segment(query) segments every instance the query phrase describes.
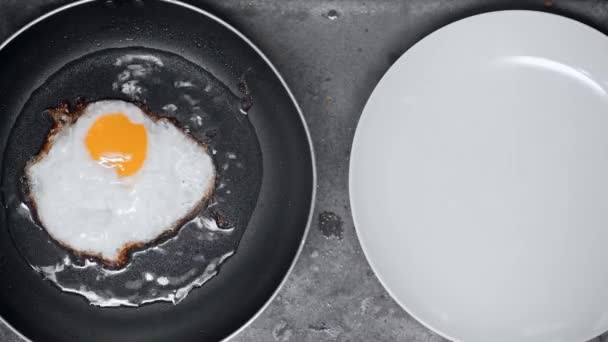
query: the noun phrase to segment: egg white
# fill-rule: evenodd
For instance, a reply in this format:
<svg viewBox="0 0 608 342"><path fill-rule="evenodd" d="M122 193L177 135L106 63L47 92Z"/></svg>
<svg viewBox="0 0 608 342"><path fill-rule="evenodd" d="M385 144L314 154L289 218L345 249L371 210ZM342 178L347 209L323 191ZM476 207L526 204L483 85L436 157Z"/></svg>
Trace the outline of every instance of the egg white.
<svg viewBox="0 0 608 342"><path fill-rule="evenodd" d="M153 119L132 103L115 100L108 100L90 103L74 123L63 126L56 134L49 149L30 162L26 168L31 200L34 204L39 221L53 238L74 251L88 255L97 256L110 263L124 262L125 250L132 246L146 244L156 239L164 233L176 229L178 224L202 206L211 194L214 188L215 168L206 148L166 119ZM108 113L124 113L132 122L143 124L147 132L147 154L144 164L134 175L119 178L116 170L100 166L90 155L85 144L85 138L89 129L97 119Z"/></svg>

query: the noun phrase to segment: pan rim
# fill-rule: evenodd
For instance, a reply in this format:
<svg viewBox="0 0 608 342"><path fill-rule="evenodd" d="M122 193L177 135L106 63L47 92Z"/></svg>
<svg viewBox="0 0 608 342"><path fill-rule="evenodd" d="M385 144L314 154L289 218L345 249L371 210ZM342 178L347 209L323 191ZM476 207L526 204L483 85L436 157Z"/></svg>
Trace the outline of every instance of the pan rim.
<svg viewBox="0 0 608 342"><path fill-rule="evenodd" d="M280 282L271 295L261 307L243 324L237 329L220 341L228 341L239 334L253 323L269 306L273 302L293 271L297 262L301 255L309 234L316 205L317 183L316 160L314 149L309 129L304 115L296 99L288 85L274 65L268 58L248 37L224 20L213 14L207 11L192 5L185 3L180 0L158 0L158 1L174 5L179 6L205 16L213 20L235 34L257 53L272 71L286 91L295 107L303 127L308 144L311 158L312 184L311 201L306 225L296 252L291 262L289 267L283 276ZM0 51L2 50L15 39L26 31L40 22L52 16L64 11L78 6L97 1L98 0L80 0L61 6L42 15L31 21L19 29L0 44ZM18 336L25 342L34 342L27 337L8 322L0 314L0 323L4 324L11 331Z"/></svg>

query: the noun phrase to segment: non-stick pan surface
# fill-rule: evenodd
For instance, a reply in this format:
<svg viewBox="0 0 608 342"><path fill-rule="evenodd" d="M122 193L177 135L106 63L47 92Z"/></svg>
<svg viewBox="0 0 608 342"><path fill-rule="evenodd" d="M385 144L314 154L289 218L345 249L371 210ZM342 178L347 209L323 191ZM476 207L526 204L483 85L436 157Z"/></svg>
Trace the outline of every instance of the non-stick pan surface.
<svg viewBox="0 0 608 342"><path fill-rule="evenodd" d="M293 264L307 230L314 194L314 164L310 142L302 116L291 94L276 71L265 58L246 38L212 15L183 4L171 1L82 1L56 11L22 30L0 49L0 134L3 212L0 216L0 316L26 338L36 341L214 341L227 337L245 324L270 300ZM81 296L64 292L33 270L32 263L43 263L61 248L40 245L42 231L34 229L16 215L14 201L22 196L23 163L37 151L50 124L43 111L63 101L108 99L116 98L146 103L151 111L172 115L193 135L217 150L214 159L220 178L233 187L230 193L218 191L217 200L223 215L227 216L236 232L227 243L237 250L225 263L217 275L178 304L155 303L133 308L98 308ZM163 57L164 68L150 80L149 88L124 87L116 68L121 66L111 62L130 55L150 55ZM153 260L167 269L179 267L179 262L169 254ZM204 90L181 89L180 80L193 80ZM180 256L187 255L195 248L181 237ZM217 254L222 247L207 243L208 252ZM202 124L189 120L201 116ZM230 164L236 153L239 162Z"/></svg>

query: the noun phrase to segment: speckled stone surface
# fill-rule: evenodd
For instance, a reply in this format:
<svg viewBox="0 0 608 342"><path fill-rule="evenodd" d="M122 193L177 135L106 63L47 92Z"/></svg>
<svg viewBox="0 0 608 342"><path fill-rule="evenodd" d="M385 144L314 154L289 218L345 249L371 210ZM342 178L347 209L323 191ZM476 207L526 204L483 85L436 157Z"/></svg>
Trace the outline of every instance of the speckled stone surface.
<svg viewBox="0 0 608 342"><path fill-rule="evenodd" d="M385 292L368 265L357 240L349 207L348 192L348 162L352 138L363 106L380 77L403 52L418 40L439 27L465 16L497 9L533 9L564 14L581 20L608 33L608 0L380 0L376 1L284 0L231 1L213 0L188 0L193 4L224 18L252 39L268 56L283 75L299 102L307 119L315 147L318 170L318 194L314 219L304 250L287 282L271 305L232 341L245 342L302 341L398 341L440 342L445 340L422 326L401 309ZM66 0L0 0L0 41L37 16L70 1ZM0 341L19 342L19 338L4 326L0 326ZM595 338L593 342L608 342L606 336Z"/></svg>

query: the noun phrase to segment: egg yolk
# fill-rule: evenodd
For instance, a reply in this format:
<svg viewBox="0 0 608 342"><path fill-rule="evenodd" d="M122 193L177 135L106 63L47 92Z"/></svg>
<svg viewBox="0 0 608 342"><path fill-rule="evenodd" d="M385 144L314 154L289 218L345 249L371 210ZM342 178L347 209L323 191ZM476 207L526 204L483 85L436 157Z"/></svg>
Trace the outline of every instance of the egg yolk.
<svg viewBox="0 0 608 342"><path fill-rule="evenodd" d="M130 176L137 172L142 166L145 160L147 151L147 133L143 124L132 123L124 113L109 113L98 118L90 128L87 134L85 141L88 150L92 158L98 161L100 165L110 168L114 168L120 176Z"/></svg>

